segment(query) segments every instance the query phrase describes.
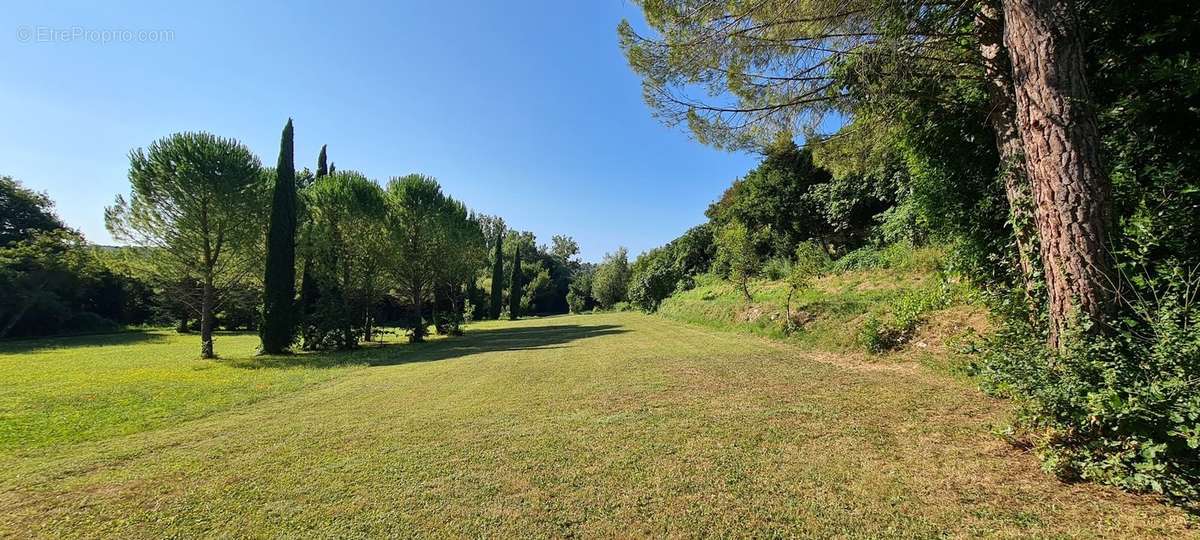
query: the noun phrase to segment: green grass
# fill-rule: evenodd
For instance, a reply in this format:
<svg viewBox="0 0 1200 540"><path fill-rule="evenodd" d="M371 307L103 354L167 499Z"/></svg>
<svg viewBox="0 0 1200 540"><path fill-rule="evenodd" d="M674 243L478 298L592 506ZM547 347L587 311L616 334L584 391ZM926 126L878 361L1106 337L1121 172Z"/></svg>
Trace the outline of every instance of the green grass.
<svg viewBox="0 0 1200 540"><path fill-rule="evenodd" d="M735 331L786 340L792 344L810 350L850 353L868 350L862 335L864 325L871 319L892 321L909 298L948 295L948 307L970 304L966 285L943 282L941 278L930 272L894 269L868 269L838 273L817 279L793 299L793 311L801 313L803 328L788 335L784 333L785 303L789 288L783 281L757 280L750 285L753 302L747 302L732 283L708 275L700 276L695 287L666 299L658 310L661 315L676 320L720 330Z"/></svg>
<svg viewBox="0 0 1200 540"><path fill-rule="evenodd" d="M845 355L810 353L783 343L704 329L634 312L474 324L466 336L424 344L377 347L354 354L254 358L252 336L218 336L219 362L195 360L195 338L161 334L63 339L7 345L0 357L3 423L8 455L0 476L0 536L83 537L244 536L546 536L1139 537L1187 535L1183 513L1152 501L1091 485L1064 485L1039 472L1035 458L1011 449L988 432L1004 414L1004 404L985 398L962 381L913 365L863 363Z"/></svg>
<svg viewBox="0 0 1200 540"><path fill-rule="evenodd" d="M247 333L217 334L217 349L223 358L217 362L198 359L198 337L179 335L172 331L133 331L115 334L0 343L0 458L16 453L134 433L244 405L330 379L368 362L370 350L347 355L309 355L294 357L254 357L258 336ZM252 369L271 365L280 369Z"/></svg>

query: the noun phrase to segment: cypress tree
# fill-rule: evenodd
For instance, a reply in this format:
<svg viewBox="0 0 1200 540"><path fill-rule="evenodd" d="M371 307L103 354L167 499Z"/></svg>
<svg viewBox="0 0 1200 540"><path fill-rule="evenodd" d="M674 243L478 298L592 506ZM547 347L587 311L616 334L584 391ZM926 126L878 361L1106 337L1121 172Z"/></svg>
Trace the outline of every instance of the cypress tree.
<svg viewBox="0 0 1200 540"><path fill-rule="evenodd" d="M499 233L496 238L494 259L492 275L490 312L490 318L497 321L500 317L503 299L502 283L503 283L503 258L502 250L503 234Z"/></svg>
<svg viewBox="0 0 1200 540"><path fill-rule="evenodd" d="M327 145L323 145L319 153L317 165L316 177L319 178L324 176L329 173L327 165Z"/></svg>
<svg viewBox="0 0 1200 540"><path fill-rule="evenodd" d="M514 259L511 277L510 300L510 320L517 320L520 315L520 306L522 294L521 271L520 244L516 244L514 251Z"/></svg>
<svg viewBox="0 0 1200 540"><path fill-rule="evenodd" d="M266 250L266 265L264 279L264 298L263 321L260 333L262 354L278 354L288 350L295 337L296 320L294 316L295 286L296 187L293 155L294 151L293 128L290 118L282 131L280 151L276 171Z"/></svg>
<svg viewBox="0 0 1200 540"><path fill-rule="evenodd" d="M305 330L303 334L306 349L311 349L315 344L309 341L314 341L315 335L311 335L307 331L311 325L309 323L310 318L314 316L320 296L320 293L313 268L312 251L311 246L306 250L302 274L300 297L300 310L301 323ZM316 179L328 175L327 158L327 146L322 145L317 162Z"/></svg>

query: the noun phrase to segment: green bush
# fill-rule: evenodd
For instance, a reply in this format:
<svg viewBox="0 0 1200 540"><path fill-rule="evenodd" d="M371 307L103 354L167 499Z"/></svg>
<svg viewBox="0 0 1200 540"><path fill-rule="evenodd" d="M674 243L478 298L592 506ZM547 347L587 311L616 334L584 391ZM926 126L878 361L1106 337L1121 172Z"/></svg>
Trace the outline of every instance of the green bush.
<svg viewBox="0 0 1200 540"><path fill-rule="evenodd" d="M570 313L577 314L586 312L586 297L580 294L574 289L570 289L567 294L566 298Z"/></svg>
<svg viewBox="0 0 1200 540"><path fill-rule="evenodd" d="M72 316L62 323L61 332L72 334L104 333L115 332L120 329L120 325L111 320L94 313L88 312L80 312Z"/></svg>
<svg viewBox="0 0 1200 540"><path fill-rule="evenodd" d="M888 303L889 318L882 320L874 315L869 314L860 331L859 340L867 351L873 353L881 353L898 347L909 341L928 313L949 307L963 300L964 289L940 277L934 286L907 292Z"/></svg>
<svg viewBox="0 0 1200 540"><path fill-rule="evenodd" d="M881 353L891 348L893 341L883 323L874 315L868 315L863 324L859 332L859 338L864 347L868 352L875 353Z"/></svg>
<svg viewBox="0 0 1200 540"><path fill-rule="evenodd" d="M1012 398L1019 406L1010 435L1034 447L1048 470L1064 478L1081 478L1111 484L1133 491L1157 493L1184 504L1196 505L1200 500L1200 327L1195 326L1200 312L1193 302L1195 288L1178 281L1154 302L1140 301L1118 327L1095 333L1083 323L1061 351L1048 350L1041 335L1022 322L1012 322L983 342L975 368L985 390L992 394Z"/></svg>
<svg viewBox="0 0 1200 540"><path fill-rule="evenodd" d="M837 272L874 269L887 269L907 271L937 271L942 269L945 255L942 249L932 246L916 247L907 242L899 242L883 246L867 246L848 253L834 262L832 269Z"/></svg>
<svg viewBox="0 0 1200 540"><path fill-rule="evenodd" d="M773 281L785 279L791 274L793 263L791 259L784 257L780 257L776 256L766 261L762 268L762 275L768 279Z"/></svg>
<svg viewBox="0 0 1200 540"><path fill-rule="evenodd" d="M670 255L665 250L657 249L638 257L632 268L628 294L628 302L649 313L656 311L663 300L675 292L680 286L685 277L678 269L665 255Z"/></svg>

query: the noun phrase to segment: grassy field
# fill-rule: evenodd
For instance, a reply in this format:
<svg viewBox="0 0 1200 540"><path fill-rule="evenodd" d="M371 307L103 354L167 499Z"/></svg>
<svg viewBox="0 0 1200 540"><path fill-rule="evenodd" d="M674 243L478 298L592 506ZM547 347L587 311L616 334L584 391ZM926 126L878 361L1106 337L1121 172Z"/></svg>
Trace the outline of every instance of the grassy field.
<svg viewBox="0 0 1200 540"><path fill-rule="evenodd" d="M472 325L467 336L424 344L375 347L354 354L253 358L253 335L219 335L220 361L195 360L196 337L155 333L11 343L0 347L0 536L84 537L243 536L559 536L1116 537L1182 537L1196 534L1181 511L1104 487L1062 484L1041 473L1034 457L1011 448L989 433L1002 420L1006 404L985 398L967 382L901 359L866 359L625 312Z"/></svg>

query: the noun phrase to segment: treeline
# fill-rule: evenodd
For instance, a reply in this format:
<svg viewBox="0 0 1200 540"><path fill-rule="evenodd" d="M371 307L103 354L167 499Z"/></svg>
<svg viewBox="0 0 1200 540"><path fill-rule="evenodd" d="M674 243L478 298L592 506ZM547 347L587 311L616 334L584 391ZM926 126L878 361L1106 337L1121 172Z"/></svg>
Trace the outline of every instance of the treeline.
<svg viewBox="0 0 1200 540"><path fill-rule="evenodd" d="M791 274L798 260L812 261L813 256L832 259L864 246L884 242L895 237L879 224L881 219L894 209L900 194L894 184L873 181L860 175L834 176L830 171L815 164L811 149L797 147L789 132L784 132L763 150L763 160L757 167L735 181L705 212L710 221L692 228L670 243L641 254L631 266L628 299L633 305L645 311L655 311L663 300L675 292L690 288L696 275L711 272L735 280L749 301L748 281L765 272L777 280Z"/></svg>
<svg viewBox="0 0 1200 540"><path fill-rule="evenodd" d="M630 67L642 77L647 102L666 122L686 124L700 142L724 148L761 150L767 155L761 167L733 185L709 213L710 223L700 229L728 254L708 259L734 278L809 241L833 258L862 244L934 241L952 246L950 267L983 288L1004 322L994 338L981 346L974 369L987 391L1014 398L1020 407L1012 437L1033 447L1056 475L1091 479L1187 501L1200 500L1200 334L1196 294L1200 287L1200 69L1200 10L1194 2L1046 2L987 0L960 3L867 1L837 4L772 1L709 3L672 0L641 3L654 35L640 35L626 22L618 30ZM681 258L683 238L635 262L631 288L647 309L690 275ZM833 113L848 120L836 134L822 135L815 129ZM805 135L807 145L799 154L787 149L790 131Z"/></svg>
<svg viewBox="0 0 1200 540"><path fill-rule="evenodd" d="M158 293L149 283L135 278L113 250L88 246L80 234L68 228L54 213L52 201L46 196L23 187L17 180L0 176L0 338L79 332L111 331L123 324L140 324L150 321L172 320L171 306L156 300Z"/></svg>
<svg viewBox="0 0 1200 540"><path fill-rule="evenodd" d="M444 192L435 179L421 175L394 177L382 184L354 171L335 168L323 146L314 169L294 169L293 127L290 120L282 133L278 165L269 169L240 142L204 133L178 133L130 153L130 196L119 196L104 214L110 233L130 247L104 248L88 246L80 234L67 228L54 213L51 200L6 177L0 183L4 212L0 227L0 279L4 284L0 305L0 338L117 330L121 325L175 325L181 332L199 331L202 356L215 357L213 334L218 329L258 329L265 353L282 353L297 347L308 350L345 349L376 339L382 327L403 329L412 341L421 341L430 329L441 334L458 334L464 321L566 311L570 280L581 268L577 244L567 236L555 236L550 246L538 245L533 233L511 230L500 217L478 214Z"/></svg>
<svg viewBox="0 0 1200 540"><path fill-rule="evenodd" d="M607 256L601 264L578 274L568 300L581 299L573 310L622 307L622 303L649 312L656 311L662 301L676 292L691 288L697 275L711 272L735 281L750 301L749 281L764 274L776 279L794 276L799 261L807 264L819 259L830 261L861 247L877 245L901 239L920 242L935 233L928 227L888 222L898 210L905 196L896 177L881 179L859 174L837 175L815 163L811 148L800 148L787 131L763 149L762 163L737 180L705 211L709 221L692 228L671 242L640 254L631 265L623 248Z"/></svg>

